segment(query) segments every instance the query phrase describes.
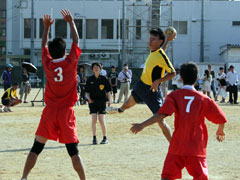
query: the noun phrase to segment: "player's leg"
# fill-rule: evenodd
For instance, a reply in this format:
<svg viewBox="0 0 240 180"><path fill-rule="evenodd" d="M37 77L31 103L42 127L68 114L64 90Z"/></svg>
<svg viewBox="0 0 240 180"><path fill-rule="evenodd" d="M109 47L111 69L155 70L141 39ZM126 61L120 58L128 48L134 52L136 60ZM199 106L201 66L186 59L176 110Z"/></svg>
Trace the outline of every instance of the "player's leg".
<svg viewBox="0 0 240 180"><path fill-rule="evenodd" d="M126 102L120 107L118 111L120 112L124 112L123 111L132 107L137 104L135 100L131 94L130 96Z"/></svg>
<svg viewBox="0 0 240 180"><path fill-rule="evenodd" d="M80 180L84 180L86 179L85 175L84 166L81 158L79 154L78 147L77 148L78 144L79 143L69 143L71 144L66 144L66 146L68 153L71 158L74 169L78 174L78 175L80 179Z"/></svg>
<svg viewBox="0 0 240 180"><path fill-rule="evenodd" d="M36 136L34 143L31 150L28 155L25 165L22 177L22 179L26 179L32 168L35 166L38 156L42 151L47 141L47 138L45 138L40 136Z"/></svg>
<svg viewBox="0 0 240 180"><path fill-rule="evenodd" d="M91 114L92 118L92 129L93 139L93 143L94 145L97 144L96 131L97 117L97 113L93 113Z"/></svg>
<svg viewBox="0 0 240 180"><path fill-rule="evenodd" d="M184 167L184 162L181 156L175 155L167 154L164 164L161 176L162 180L166 180L181 179L182 177L182 172L181 172Z"/></svg>
<svg viewBox="0 0 240 180"><path fill-rule="evenodd" d="M189 157L185 157L185 165L188 172L191 176L193 176L194 179L192 180L208 180L208 173L207 162L206 158L202 157L198 157L190 156Z"/></svg>

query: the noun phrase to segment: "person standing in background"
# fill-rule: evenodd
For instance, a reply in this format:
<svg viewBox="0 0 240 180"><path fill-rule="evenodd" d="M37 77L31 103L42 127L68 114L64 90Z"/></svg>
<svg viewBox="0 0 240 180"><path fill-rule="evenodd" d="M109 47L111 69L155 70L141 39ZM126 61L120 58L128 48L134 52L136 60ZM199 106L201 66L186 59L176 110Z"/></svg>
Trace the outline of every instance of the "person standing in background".
<svg viewBox="0 0 240 180"><path fill-rule="evenodd" d="M4 71L2 75L3 83L4 91L5 91L12 86L12 80L11 71L13 67L11 64L7 64L7 67Z"/></svg>
<svg viewBox="0 0 240 180"><path fill-rule="evenodd" d="M107 77L107 72L104 68L103 70L103 64L101 63L99 63L101 67L100 75Z"/></svg>
<svg viewBox="0 0 240 180"><path fill-rule="evenodd" d="M117 86L117 82L118 72L117 74L115 66L112 66L111 70L112 71L108 73L108 76L109 82L111 86L111 90L113 94L113 103L116 103L115 98L116 100Z"/></svg>
<svg viewBox="0 0 240 180"><path fill-rule="evenodd" d="M209 63L208 68L208 70L212 78L211 83L211 89L213 93L213 96L216 102L216 97L215 99L216 95L216 91L215 80L215 73L213 69L212 71L212 67Z"/></svg>
<svg viewBox="0 0 240 180"><path fill-rule="evenodd" d="M80 88L80 103L81 105L86 104L85 90L86 86L86 80L87 80L85 71L84 66L81 65L80 68L79 76L80 80L79 84Z"/></svg>
<svg viewBox="0 0 240 180"><path fill-rule="evenodd" d="M27 97L31 90L31 86L29 80L29 74L26 68L23 68L22 79L20 90L19 95L20 93L20 99L22 100L24 94L24 99L23 103L28 103L27 101Z"/></svg>
<svg viewBox="0 0 240 180"><path fill-rule="evenodd" d="M208 97L211 98L210 94L211 90L211 86L212 78L209 71L207 70L206 69L204 74L203 81L203 87L202 85L203 94L207 94Z"/></svg>
<svg viewBox="0 0 240 180"><path fill-rule="evenodd" d="M229 87L229 101L231 104L235 103L233 104L238 104L237 100L238 98L238 86L237 88L238 82L238 74L235 70L234 72L234 67L232 64L230 67L230 70L227 74L227 80ZM232 96L233 94L233 98Z"/></svg>
<svg viewBox="0 0 240 180"><path fill-rule="evenodd" d="M226 90L227 85L226 80L226 74L224 72L224 68L222 67L219 68L219 73L217 74L218 86L219 87L215 99L216 100L218 99L218 95L221 94L222 98L222 101L221 99L220 103L224 103L227 95Z"/></svg>
<svg viewBox="0 0 240 180"><path fill-rule="evenodd" d="M128 64L124 64L123 70L119 73L118 78L119 81L121 82L120 89L119 97L117 103L120 103L123 95L124 95L124 102L126 102L127 101L130 88L130 85L132 77L132 72L129 68L128 70Z"/></svg>

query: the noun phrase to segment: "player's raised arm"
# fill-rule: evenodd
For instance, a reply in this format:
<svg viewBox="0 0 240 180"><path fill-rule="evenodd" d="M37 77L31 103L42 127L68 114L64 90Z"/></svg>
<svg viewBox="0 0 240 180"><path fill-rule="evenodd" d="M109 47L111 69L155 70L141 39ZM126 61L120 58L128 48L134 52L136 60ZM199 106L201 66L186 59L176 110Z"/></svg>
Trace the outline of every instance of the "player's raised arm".
<svg viewBox="0 0 240 180"><path fill-rule="evenodd" d="M47 47L48 40L48 36L50 28L54 21L49 14L44 14L44 16L42 18L44 26L44 31L42 37L42 44L41 46L43 49L46 45Z"/></svg>
<svg viewBox="0 0 240 180"><path fill-rule="evenodd" d="M79 41L79 37L77 29L75 23L71 14L68 10L61 10L61 14L63 15L63 19L68 23L69 23L71 32L71 34L73 42L77 44L78 46Z"/></svg>

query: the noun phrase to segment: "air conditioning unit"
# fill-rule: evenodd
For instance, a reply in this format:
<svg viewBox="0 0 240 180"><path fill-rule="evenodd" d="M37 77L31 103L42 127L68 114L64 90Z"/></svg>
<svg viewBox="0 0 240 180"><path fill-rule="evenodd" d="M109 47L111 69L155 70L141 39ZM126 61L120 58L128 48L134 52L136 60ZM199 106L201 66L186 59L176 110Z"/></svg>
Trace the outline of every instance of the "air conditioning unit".
<svg viewBox="0 0 240 180"><path fill-rule="evenodd" d="M109 59L110 58L110 54L106 52L102 52L100 55L101 58L104 59Z"/></svg>
<svg viewBox="0 0 240 180"><path fill-rule="evenodd" d="M90 55L89 53L89 58L92 59L97 59L98 58L98 54L92 53Z"/></svg>

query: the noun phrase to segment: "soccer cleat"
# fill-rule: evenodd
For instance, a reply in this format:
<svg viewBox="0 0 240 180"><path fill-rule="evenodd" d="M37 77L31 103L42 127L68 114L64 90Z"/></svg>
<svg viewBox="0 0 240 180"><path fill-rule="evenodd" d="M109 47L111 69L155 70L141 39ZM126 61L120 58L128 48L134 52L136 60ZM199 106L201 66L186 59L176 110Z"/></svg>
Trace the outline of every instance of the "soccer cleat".
<svg viewBox="0 0 240 180"><path fill-rule="evenodd" d="M93 145L96 145L97 143L97 139L93 139Z"/></svg>
<svg viewBox="0 0 240 180"><path fill-rule="evenodd" d="M100 144L108 144L109 143L107 139L103 139Z"/></svg>
<svg viewBox="0 0 240 180"><path fill-rule="evenodd" d="M106 112L109 114L117 113L118 112L118 108L109 106L109 107L106 108Z"/></svg>

